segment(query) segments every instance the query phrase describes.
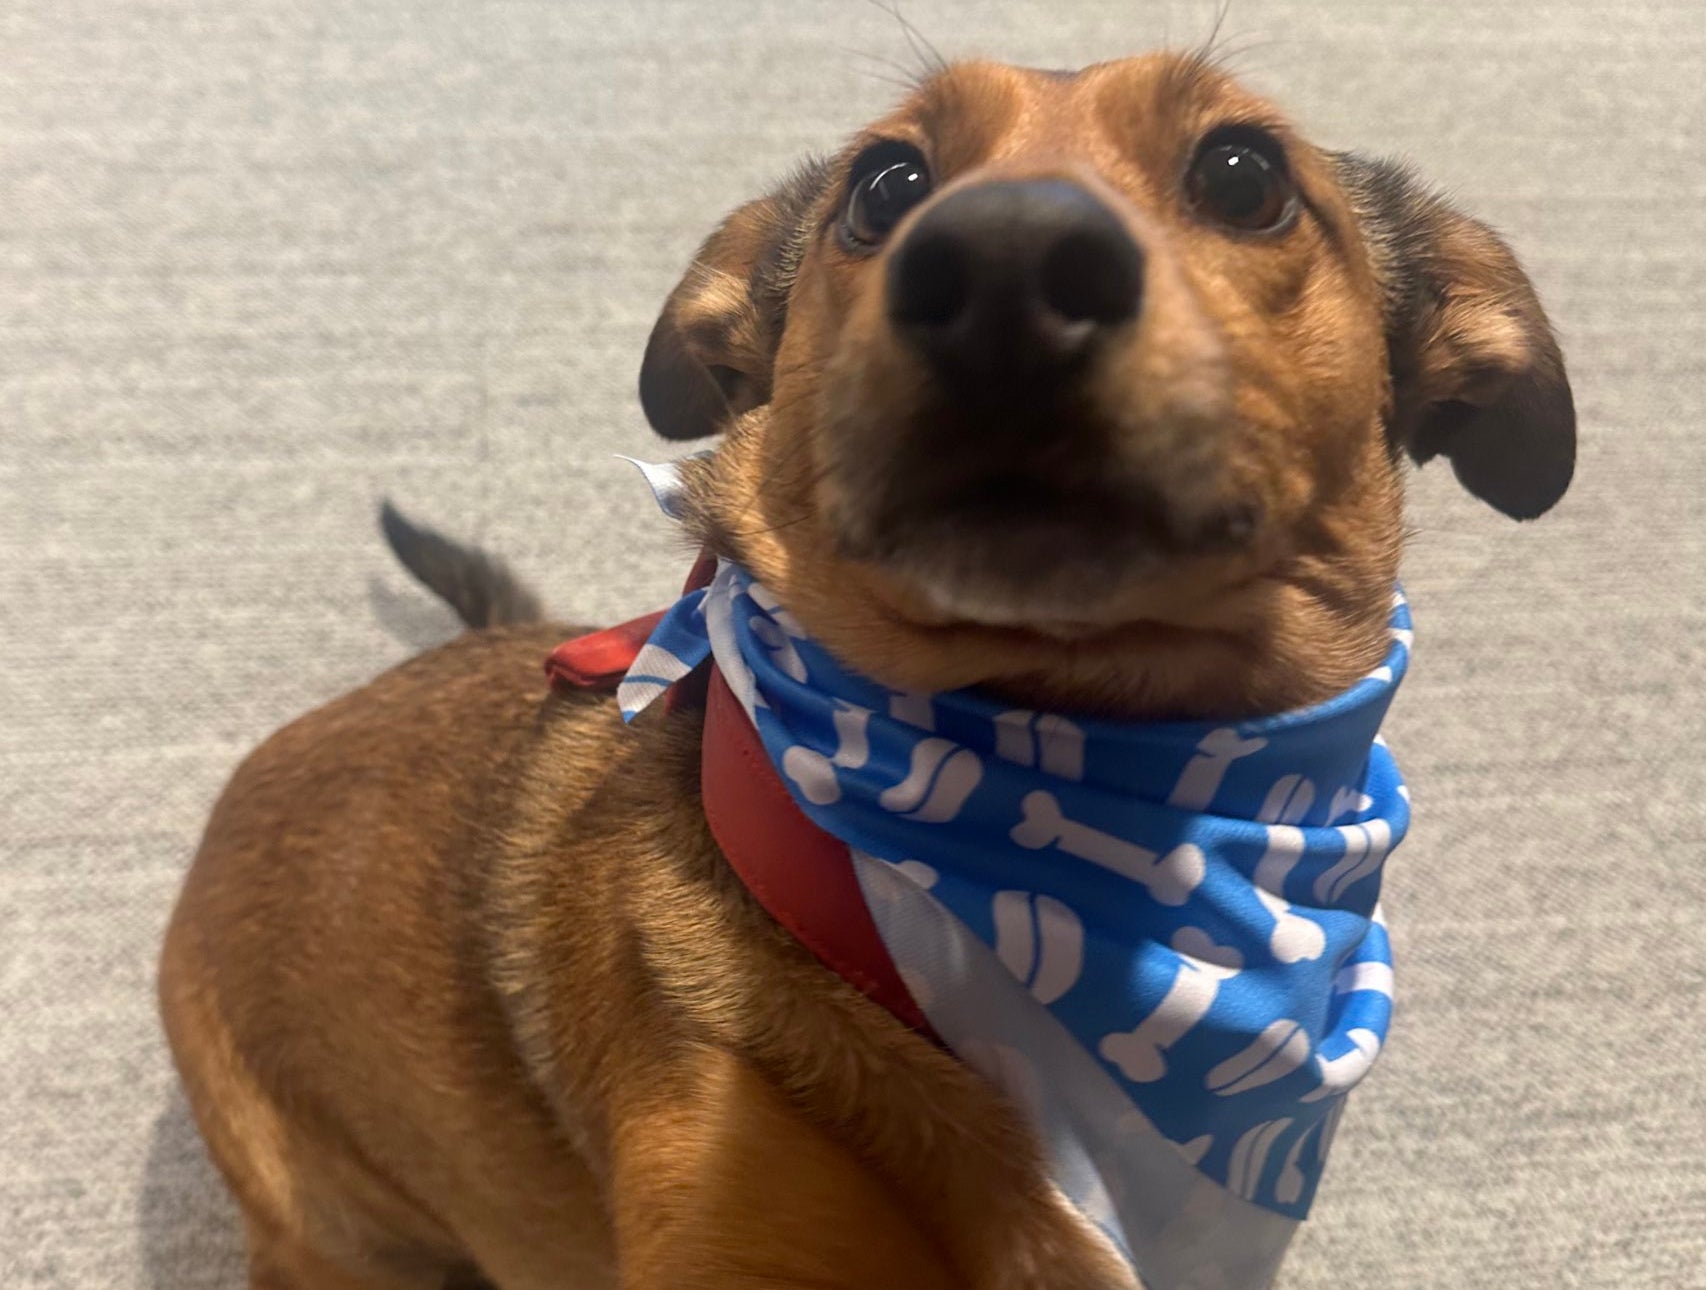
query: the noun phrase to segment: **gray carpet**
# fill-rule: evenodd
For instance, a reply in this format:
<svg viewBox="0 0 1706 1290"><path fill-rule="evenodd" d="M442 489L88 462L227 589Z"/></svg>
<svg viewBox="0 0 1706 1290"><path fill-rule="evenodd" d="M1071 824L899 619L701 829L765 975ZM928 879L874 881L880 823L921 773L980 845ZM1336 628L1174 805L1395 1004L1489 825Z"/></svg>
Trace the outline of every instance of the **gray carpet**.
<svg viewBox="0 0 1706 1290"><path fill-rule="evenodd" d="M888 60L913 61L892 19L862 0L362 0L18 0L0 7L0 1271L0 1286L226 1290L242 1283L234 1226L176 1096L154 1019L150 972L164 916L211 799L243 751L284 720L450 632L449 618L404 583L373 532L379 494L512 556L565 616L602 619L660 604L679 582L680 554L612 452L652 452L631 388L654 308L709 222L808 148L829 145L897 94ZM1706 1287L1706 814L1703 478L1706 22L1697 3L1233 0L1226 28L1247 73L1290 105L1320 140L1406 153L1511 234L1563 329L1585 428L1579 485L1553 517L1520 529L1465 501L1440 470L1417 477L1408 576L1421 631L1418 661L1389 730L1413 782L1420 822L1387 879L1404 989L1390 1054L1352 1105L1322 1197L1286 1275L1287 1287ZM1065 65L1207 32L1214 2L906 0L909 16L946 51Z"/></svg>

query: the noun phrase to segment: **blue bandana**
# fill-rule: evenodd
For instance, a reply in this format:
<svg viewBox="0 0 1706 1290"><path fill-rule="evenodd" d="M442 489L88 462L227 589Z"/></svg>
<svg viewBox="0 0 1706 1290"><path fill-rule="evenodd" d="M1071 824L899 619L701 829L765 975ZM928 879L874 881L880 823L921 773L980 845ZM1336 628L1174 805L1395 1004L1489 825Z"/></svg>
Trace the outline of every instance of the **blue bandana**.
<svg viewBox="0 0 1706 1290"><path fill-rule="evenodd" d="M1125 723L1020 710L974 691L922 695L891 690L841 667L743 568L724 562L711 586L681 599L661 622L618 693L627 719L712 654L803 813L849 847L874 920L907 987L948 1047L1006 1089L1030 1115L1048 1148L1056 1182L1157 1287L1265 1285L1296 1221L1309 1211L1345 1094L1369 1069L1387 1036L1393 981L1388 939L1377 908L1382 863L1408 827L1408 795L1378 729L1408 660L1411 621L1401 594L1393 597L1388 658L1348 691L1311 709L1237 723Z"/></svg>

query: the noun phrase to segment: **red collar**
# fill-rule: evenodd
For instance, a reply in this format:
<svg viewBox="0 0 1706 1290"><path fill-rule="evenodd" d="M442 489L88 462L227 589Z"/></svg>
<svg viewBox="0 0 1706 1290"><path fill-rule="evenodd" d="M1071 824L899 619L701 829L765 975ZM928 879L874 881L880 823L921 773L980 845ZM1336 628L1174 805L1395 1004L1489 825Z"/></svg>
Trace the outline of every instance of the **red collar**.
<svg viewBox="0 0 1706 1290"><path fill-rule="evenodd" d="M931 1034L928 1023L895 969L869 912L845 844L819 829L802 813L779 778L757 733L713 662L698 680L704 691L684 681L670 694L672 708L702 700L705 709L701 769L702 806L716 841L734 871L768 913L827 966L915 1030ZM661 617L661 611L559 645L545 664L555 689L615 689Z"/></svg>

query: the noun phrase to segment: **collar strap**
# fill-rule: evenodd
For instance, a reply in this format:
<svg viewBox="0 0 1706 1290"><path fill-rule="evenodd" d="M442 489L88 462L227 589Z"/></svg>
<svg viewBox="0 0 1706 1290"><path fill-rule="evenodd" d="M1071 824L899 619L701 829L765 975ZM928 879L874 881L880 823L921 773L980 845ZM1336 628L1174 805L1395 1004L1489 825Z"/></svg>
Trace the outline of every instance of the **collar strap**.
<svg viewBox="0 0 1706 1290"><path fill-rule="evenodd" d="M733 869L764 909L822 962L914 1030L934 1037L923 1013L904 984L869 913L846 845L816 826L802 813L776 772L760 738L720 671L712 664L706 712L701 775L704 810L716 841Z"/></svg>

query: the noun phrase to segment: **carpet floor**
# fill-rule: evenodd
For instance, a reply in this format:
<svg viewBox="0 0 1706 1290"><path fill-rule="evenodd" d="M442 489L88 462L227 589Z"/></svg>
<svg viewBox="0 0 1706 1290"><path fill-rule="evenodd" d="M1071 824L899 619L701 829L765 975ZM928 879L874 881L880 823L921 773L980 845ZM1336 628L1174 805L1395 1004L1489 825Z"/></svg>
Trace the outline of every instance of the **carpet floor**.
<svg viewBox="0 0 1706 1290"><path fill-rule="evenodd" d="M0 1284L12 1290L232 1290L243 1283L235 1220L185 1117L156 1023L150 978L163 921L211 800L241 755L272 728L453 630L392 565L374 530L378 496L508 555L565 617L597 621L663 604L682 572L677 545L614 452L655 453L632 389L655 307L712 221L808 149L829 147L889 102L914 59L894 19L862 0L68 0L0 4L0 1233ZM1327 143L1404 154L1510 236L1534 274L1565 339L1583 424L1579 482L1553 516L1519 527L1475 506L1439 467L1416 476L1406 577L1419 624L1418 660L1388 728L1415 790L1419 824L1386 878L1403 990L1389 1055L1352 1104L1316 1211L1287 1266L1285 1288L1706 1287L1706 760L1704 435L1706 23L1697 0L1615 4L1593 0L1234 0L1223 29L1234 63ZM945 52L1062 66L1207 35L1213 2L905 0L906 15Z"/></svg>

